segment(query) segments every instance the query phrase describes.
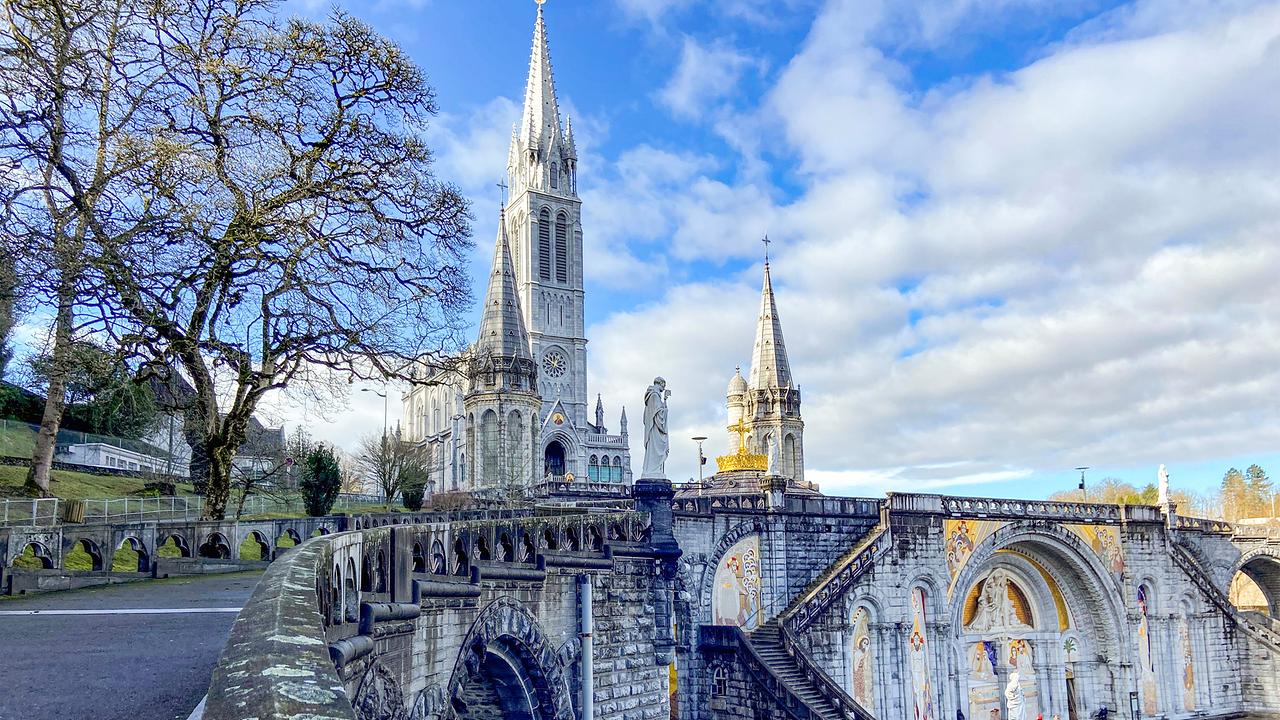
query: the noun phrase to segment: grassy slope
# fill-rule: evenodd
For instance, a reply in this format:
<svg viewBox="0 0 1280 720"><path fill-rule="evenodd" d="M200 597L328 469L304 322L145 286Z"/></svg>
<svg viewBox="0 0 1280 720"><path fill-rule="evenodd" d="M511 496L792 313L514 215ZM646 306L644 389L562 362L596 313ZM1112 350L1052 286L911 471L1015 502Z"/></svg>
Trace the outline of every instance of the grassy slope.
<svg viewBox="0 0 1280 720"><path fill-rule="evenodd" d="M53 495L66 499L96 499L132 496L142 491L147 479L102 475L60 470L54 470L50 489ZM0 497L26 497L22 488L29 468L16 466L0 466ZM184 483L176 486L178 495L194 495L193 486Z"/></svg>

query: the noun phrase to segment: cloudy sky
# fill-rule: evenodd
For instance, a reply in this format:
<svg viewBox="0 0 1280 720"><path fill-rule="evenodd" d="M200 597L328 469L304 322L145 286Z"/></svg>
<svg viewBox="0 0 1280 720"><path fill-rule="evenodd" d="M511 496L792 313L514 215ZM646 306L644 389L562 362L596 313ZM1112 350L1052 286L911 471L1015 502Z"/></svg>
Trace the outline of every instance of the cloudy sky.
<svg viewBox="0 0 1280 720"><path fill-rule="evenodd" d="M889 489L1038 497L1074 485L1075 465L1145 484L1165 462L1176 485L1199 489L1215 483L1228 465L1280 465L1280 3L1239 1L876 0L550 0L545 9L561 108L572 114L581 153L579 180L584 209L591 393L603 392L611 419L623 403L637 412L644 386L658 373L671 383L674 439L669 471L677 479L696 473L693 435L711 435L709 456L724 451L723 392L736 364L748 364L759 297L762 234L773 239L772 266L793 372L803 391L807 472L833 494L877 494ZM344 5L408 48L437 86L443 111L430 131L440 174L458 183L476 203L477 275L486 270L510 128L519 113L534 17L533 2L384 1ZM349 410L321 416L303 406L281 412L342 446L381 423L382 399L356 391ZM289 11L323 16L327 3L294 1ZM400 415L392 388L391 421Z"/></svg>

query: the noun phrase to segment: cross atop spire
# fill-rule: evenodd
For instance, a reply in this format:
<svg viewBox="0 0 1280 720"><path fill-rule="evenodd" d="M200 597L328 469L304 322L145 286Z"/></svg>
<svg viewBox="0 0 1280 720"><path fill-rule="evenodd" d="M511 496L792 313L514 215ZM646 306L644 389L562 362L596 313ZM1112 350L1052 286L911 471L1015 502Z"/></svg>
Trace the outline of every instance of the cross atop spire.
<svg viewBox="0 0 1280 720"><path fill-rule="evenodd" d="M773 241L771 241L766 233L761 241L764 246L764 261L767 266L769 259L769 244Z"/></svg>

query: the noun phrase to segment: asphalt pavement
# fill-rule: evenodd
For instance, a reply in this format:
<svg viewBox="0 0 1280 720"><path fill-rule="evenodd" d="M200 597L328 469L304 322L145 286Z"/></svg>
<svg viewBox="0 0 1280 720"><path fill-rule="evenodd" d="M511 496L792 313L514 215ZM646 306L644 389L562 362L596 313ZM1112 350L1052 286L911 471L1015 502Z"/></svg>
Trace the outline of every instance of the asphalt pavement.
<svg viewBox="0 0 1280 720"><path fill-rule="evenodd" d="M246 602L262 572L256 572L168 579L0 600L0 720L186 720L207 691L210 676L238 610Z"/></svg>

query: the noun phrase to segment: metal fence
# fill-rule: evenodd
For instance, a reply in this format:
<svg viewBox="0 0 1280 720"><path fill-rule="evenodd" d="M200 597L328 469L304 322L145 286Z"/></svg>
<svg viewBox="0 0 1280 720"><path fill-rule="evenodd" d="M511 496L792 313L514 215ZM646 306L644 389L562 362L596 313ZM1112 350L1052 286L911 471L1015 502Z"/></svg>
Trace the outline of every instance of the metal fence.
<svg viewBox="0 0 1280 720"><path fill-rule="evenodd" d="M84 523L120 523L165 520L198 520L204 509L204 498L199 496L177 496L173 497L148 497L80 500L85 509ZM59 498L39 498L35 499L0 499L0 526L38 526L51 525L61 522L66 501ZM300 496L275 497L258 495L247 498L242 508L235 497L227 505L227 517L234 519L238 510L242 517L279 513L297 513L306 512ZM381 495L358 494L340 494L331 512L339 513L368 511L384 505L384 499Z"/></svg>

